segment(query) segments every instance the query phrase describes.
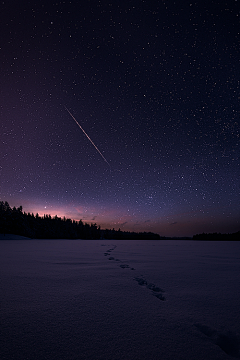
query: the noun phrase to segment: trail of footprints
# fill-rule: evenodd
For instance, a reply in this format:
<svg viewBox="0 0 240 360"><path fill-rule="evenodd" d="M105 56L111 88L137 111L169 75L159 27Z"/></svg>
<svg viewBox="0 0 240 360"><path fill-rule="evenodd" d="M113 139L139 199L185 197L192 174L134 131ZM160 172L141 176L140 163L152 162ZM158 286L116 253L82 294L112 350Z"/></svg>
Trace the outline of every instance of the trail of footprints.
<svg viewBox="0 0 240 360"><path fill-rule="evenodd" d="M212 342L216 345L220 347L225 353L235 358L240 359L240 335L230 331L224 332L218 331L208 326L197 323L193 325ZM163 301L167 300L163 297L164 290L152 283L150 283L141 275L140 277L136 277L132 278L140 285L150 290L155 297ZM111 252L115 250L117 246L113 244L112 248L108 249L104 254L109 260L113 260L120 263L120 267L123 269L127 268L131 270L136 270L127 264L121 262L122 261L111 256Z"/></svg>
<svg viewBox="0 0 240 360"><path fill-rule="evenodd" d="M212 342L216 345L220 347L225 353L235 358L240 359L240 335L230 331L224 332L218 331L208 326L197 323L193 325ZM164 290L152 283L150 283L141 275L140 277L136 277L132 278L140 285L150 290L155 297L163 301L167 300L163 297ZM117 246L113 244L112 248L108 249L104 254L109 260L113 260L120 263L120 267L123 269L127 268L131 270L136 270L127 264L121 262L122 261L111 256L111 252L115 250Z"/></svg>
<svg viewBox="0 0 240 360"><path fill-rule="evenodd" d="M142 275L139 277L134 277L134 280L141 286L145 287L150 290L155 297L162 301L165 301L166 299L163 295L164 290L152 283L149 283ZM126 269L127 268L131 270L135 270L136 269L127 264L123 263L122 262L122 261L111 256L111 252L115 250L117 246L115 245L114 245L104 253L104 256L108 257L108 261L109 260L115 261L120 263L120 265L119 265L122 269Z"/></svg>

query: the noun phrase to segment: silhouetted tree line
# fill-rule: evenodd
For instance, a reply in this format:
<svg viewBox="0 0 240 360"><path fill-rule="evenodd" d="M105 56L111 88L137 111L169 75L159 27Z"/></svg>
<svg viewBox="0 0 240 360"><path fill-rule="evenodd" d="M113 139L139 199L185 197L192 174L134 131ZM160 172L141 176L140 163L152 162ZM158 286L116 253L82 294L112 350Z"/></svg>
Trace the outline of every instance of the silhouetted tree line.
<svg viewBox="0 0 240 360"><path fill-rule="evenodd" d="M37 214L23 212L22 206L17 208L15 207L11 208L7 202L0 201L0 233L9 233L37 239L102 239L100 238L109 239L149 239L156 240L160 239L160 236L151 232L142 232L138 233L134 232L130 232L112 229L107 229L103 230L95 223L93 224L83 223L82 220L77 221L65 218L61 218L57 216L45 215L41 217Z"/></svg>
<svg viewBox="0 0 240 360"><path fill-rule="evenodd" d="M193 236L193 240L210 240L214 241L215 239L216 241L223 240L221 241L228 240L233 240L235 241L240 240L240 231L237 231L239 232L229 234L213 233L207 233L197 234Z"/></svg>

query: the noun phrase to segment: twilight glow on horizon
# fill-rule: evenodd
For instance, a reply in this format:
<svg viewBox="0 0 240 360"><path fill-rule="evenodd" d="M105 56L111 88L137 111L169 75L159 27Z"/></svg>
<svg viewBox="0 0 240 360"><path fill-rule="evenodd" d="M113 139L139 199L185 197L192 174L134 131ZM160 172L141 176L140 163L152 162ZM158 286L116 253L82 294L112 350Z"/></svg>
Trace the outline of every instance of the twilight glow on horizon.
<svg viewBox="0 0 240 360"><path fill-rule="evenodd" d="M239 69L240 54L239 47L239 1L208 2L174 1L123 1L119 2L97 1L44 1L38 2L1 2L0 85L0 125L1 137L0 178L0 201L8 201L11 207L22 205L25 212L56 215L99 225L103 228L112 228L130 231L151 231L164 236L191 236L196 233L209 232L231 233L240 230L239 147L240 80Z"/></svg>

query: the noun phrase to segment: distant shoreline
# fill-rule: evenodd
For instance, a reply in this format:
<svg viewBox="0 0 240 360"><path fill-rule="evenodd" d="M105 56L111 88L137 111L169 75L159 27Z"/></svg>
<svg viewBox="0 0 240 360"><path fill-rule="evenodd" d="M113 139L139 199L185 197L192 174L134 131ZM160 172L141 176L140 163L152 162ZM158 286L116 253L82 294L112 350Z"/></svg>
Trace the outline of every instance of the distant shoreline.
<svg viewBox="0 0 240 360"><path fill-rule="evenodd" d="M168 240L177 240L182 241L180 240L195 241L236 241L240 240L240 237L229 238L225 237L215 238L203 238L205 237L200 238L198 234L198 236L196 239L195 235L193 238L187 237L162 237L159 239L154 239L155 241ZM81 238L77 239L62 238L56 239L58 238L31 238L19 235L13 234L6 234L0 233L0 241L3 240L82 240ZM111 239L114 240L138 240L136 239ZM103 239L94 239L97 240L108 240L110 239L106 239L102 238ZM144 240L144 239L138 239L140 240ZM91 239L86 239L89 240L93 240ZM145 240L149 240L150 239L146 239ZM238 234L240 233L235 233ZM222 235L224 234L219 234Z"/></svg>
<svg viewBox="0 0 240 360"><path fill-rule="evenodd" d="M19 235L11 234L0 234L0 240L31 240L31 238Z"/></svg>

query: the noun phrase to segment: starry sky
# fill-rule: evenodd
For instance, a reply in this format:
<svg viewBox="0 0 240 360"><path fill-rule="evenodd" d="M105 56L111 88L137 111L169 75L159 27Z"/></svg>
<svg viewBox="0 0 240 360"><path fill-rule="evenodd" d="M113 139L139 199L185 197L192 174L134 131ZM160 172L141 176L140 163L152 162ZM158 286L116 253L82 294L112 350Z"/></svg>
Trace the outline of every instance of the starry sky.
<svg viewBox="0 0 240 360"><path fill-rule="evenodd" d="M239 153L240 47L240 8L238 0L218 1L166 1L145 0L98 1L4 0L0 6L0 131L1 135L0 152L0 200L9 202L10 206L22 206L25 212L56 215L98 224L102 227L134 231L152 231L164 236L189 236L204 232L234 232L240 229Z"/></svg>

